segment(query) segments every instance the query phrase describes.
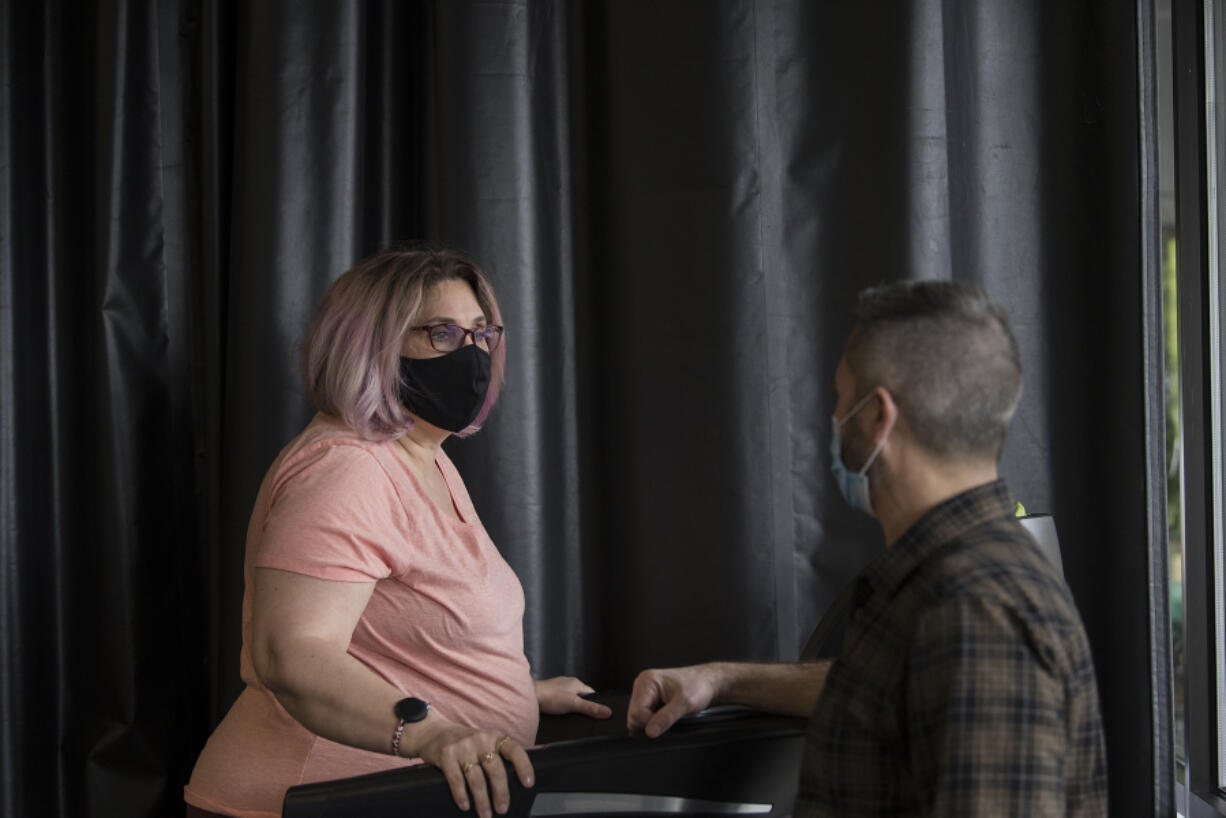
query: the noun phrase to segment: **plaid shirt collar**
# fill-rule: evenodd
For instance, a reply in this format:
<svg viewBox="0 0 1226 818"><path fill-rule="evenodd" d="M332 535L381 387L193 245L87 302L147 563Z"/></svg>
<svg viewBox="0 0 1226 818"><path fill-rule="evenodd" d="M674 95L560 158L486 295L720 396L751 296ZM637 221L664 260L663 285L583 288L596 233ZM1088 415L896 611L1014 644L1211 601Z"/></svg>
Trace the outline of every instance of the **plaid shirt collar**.
<svg viewBox="0 0 1226 818"><path fill-rule="evenodd" d="M870 563L863 573L852 606L859 607L871 594L878 592L890 597L916 569L935 553L973 528L985 522L1013 516L1014 503L1002 478L968 490L941 503L928 511L895 542Z"/></svg>

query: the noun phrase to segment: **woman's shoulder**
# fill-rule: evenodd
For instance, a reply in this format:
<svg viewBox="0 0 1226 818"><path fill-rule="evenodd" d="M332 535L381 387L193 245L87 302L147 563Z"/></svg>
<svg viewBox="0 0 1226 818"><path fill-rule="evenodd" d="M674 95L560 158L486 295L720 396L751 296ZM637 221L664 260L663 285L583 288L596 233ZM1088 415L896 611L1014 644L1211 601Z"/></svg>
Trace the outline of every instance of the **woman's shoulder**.
<svg viewBox="0 0 1226 818"><path fill-rule="evenodd" d="M321 413L316 415L304 430L283 449L272 469L273 488L279 488L287 482L314 473L333 481L387 479L387 442L367 440L341 421Z"/></svg>
<svg viewBox="0 0 1226 818"><path fill-rule="evenodd" d="M346 443L369 447L379 447L385 444L381 442L369 440L365 438L342 420L320 412L315 414L307 425L289 445L288 447L310 445L323 442Z"/></svg>
<svg viewBox="0 0 1226 818"><path fill-rule="evenodd" d="M408 525L401 490L386 444L366 440L335 421L318 417L288 445L272 468L252 518L248 557L252 566L279 568L325 579L352 581L376 580L404 571L403 557L397 551Z"/></svg>

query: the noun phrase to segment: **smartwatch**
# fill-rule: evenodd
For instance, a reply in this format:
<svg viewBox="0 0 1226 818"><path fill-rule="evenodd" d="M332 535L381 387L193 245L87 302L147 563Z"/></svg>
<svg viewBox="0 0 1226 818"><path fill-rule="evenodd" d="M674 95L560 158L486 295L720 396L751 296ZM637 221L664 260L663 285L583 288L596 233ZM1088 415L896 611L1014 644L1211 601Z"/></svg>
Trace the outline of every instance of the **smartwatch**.
<svg viewBox="0 0 1226 818"><path fill-rule="evenodd" d="M418 698L408 697L397 702L394 707L394 712L399 720L392 737L391 746L392 754L398 757L400 756L400 743L404 729L407 724L419 722L425 719L430 709L429 703Z"/></svg>
<svg viewBox="0 0 1226 818"><path fill-rule="evenodd" d="M405 723L416 723L426 718L430 707L429 702L413 697L409 697L399 700L394 707L395 714Z"/></svg>

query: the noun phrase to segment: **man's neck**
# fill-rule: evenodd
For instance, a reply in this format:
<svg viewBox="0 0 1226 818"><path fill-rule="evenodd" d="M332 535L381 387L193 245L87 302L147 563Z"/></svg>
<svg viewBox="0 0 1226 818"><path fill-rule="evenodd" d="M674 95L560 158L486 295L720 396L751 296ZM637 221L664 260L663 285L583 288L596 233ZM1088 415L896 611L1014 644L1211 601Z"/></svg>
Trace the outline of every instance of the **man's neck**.
<svg viewBox="0 0 1226 818"><path fill-rule="evenodd" d="M912 458L905 474L894 474L874 500L878 520L882 527L887 547L891 546L913 525L928 512L945 501L973 488L999 479L996 463L980 463L948 465L921 458Z"/></svg>

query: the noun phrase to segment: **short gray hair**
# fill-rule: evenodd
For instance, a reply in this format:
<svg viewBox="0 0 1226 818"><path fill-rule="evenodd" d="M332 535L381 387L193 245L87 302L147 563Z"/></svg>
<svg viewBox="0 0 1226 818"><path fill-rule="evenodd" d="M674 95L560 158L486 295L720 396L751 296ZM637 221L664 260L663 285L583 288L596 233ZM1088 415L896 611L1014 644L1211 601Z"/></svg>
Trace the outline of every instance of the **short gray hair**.
<svg viewBox="0 0 1226 818"><path fill-rule="evenodd" d="M974 284L929 280L898 282L866 289L860 293L856 310L857 324L846 350L847 365L861 393L880 385L890 391L918 444L939 456L998 460L1003 449L1006 429L1021 396L1022 370L1018 349L1003 309Z"/></svg>

